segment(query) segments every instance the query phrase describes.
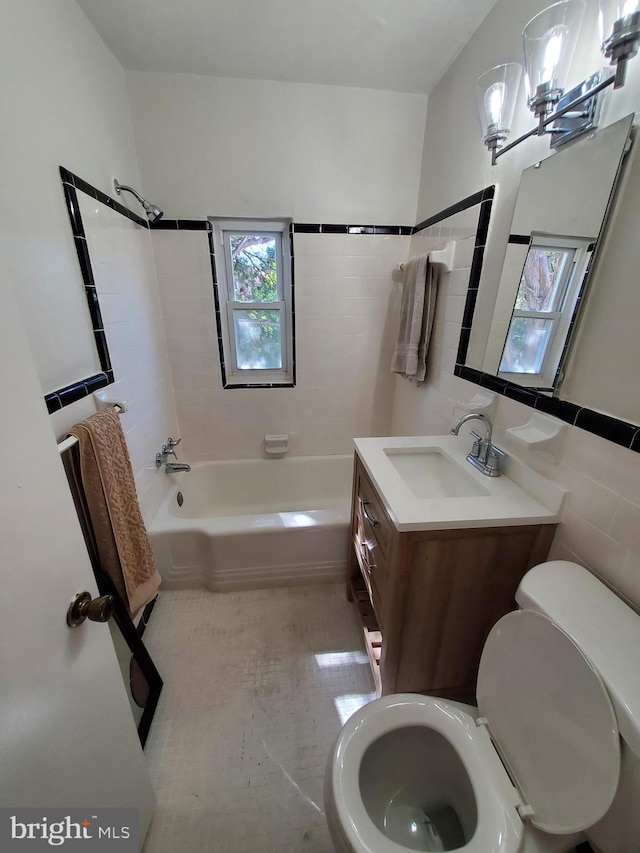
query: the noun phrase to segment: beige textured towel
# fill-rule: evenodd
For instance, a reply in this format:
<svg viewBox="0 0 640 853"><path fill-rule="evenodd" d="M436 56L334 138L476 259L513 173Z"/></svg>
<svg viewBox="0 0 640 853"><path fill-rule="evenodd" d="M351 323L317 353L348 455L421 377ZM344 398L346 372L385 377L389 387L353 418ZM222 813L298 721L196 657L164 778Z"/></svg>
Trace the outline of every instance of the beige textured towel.
<svg viewBox="0 0 640 853"><path fill-rule="evenodd" d="M438 267L429 262L428 254L407 260L404 270L404 283L401 303L399 332L395 350L392 358L391 371L397 373L417 383L422 382L426 375L426 360L435 311L438 279Z"/></svg>
<svg viewBox="0 0 640 853"><path fill-rule="evenodd" d="M110 577L132 616L155 596L160 580L138 503L133 472L123 431L116 410L111 407L75 425L69 432L78 438L80 449L79 453L82 483L94 532L100 566Z"/></svg>

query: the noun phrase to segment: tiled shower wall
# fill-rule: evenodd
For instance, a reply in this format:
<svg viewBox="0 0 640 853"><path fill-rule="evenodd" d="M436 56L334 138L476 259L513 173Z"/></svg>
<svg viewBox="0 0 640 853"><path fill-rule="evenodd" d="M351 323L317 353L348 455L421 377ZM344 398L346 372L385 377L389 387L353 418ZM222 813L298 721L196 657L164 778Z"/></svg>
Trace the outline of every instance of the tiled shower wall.
<svg viewBox="0 0 640 853"><path fill-rule="evenodd" d="M494 436L496 444L567 488L570 492L562 521L558 528L550 553L550 559L566 559L585 565L611 585L640 610L640 455L571 425L567 426L558 462L554 462L545 453L521 451L509 445L506 429L528 422L533 410L505 396L497 395ZM470 240L463 240L457 244L455 269L441 280L433 335L430 368L425 384L418 389L398 377L396 383L391 430L393 434L446 434L460 413L456 408L456 401L467 401L481 390L477 385L454 376L453 372L471 260ZM428 244L447 231L449 219L427 232L422 232L411 239L411 255L435 246Z"/></svg>
<svg viewBox="0 0 640 853"><path fill-rule="evenodd" d="M110 399L124 400L128 408L121 418L136 480L136 487L143 516L147 521L153 516L164 496L167 485L165 476L155 468L154 457L168 436L175 434L177 427L159 295L149 231L82 192L77 192L109 351L116 381L105 389ZM89 396L51 415L54 430L58 436L63 436L70 426L95 412L94 400Z"/></svg>
<svg viewBox="0 0 640 853"><path fill-rule="evenodd" d="M320 455L352 453L352 437L388 433L390 425L394 380L389 368L395 335L400 284L392 277L395 266L407 257L410 237L392 235L294 234L297 387L273 389L222 389L217 345L208 240L205 231L157 231L151 234L164 312L167 341L181 434L184 440L182 458L192 461L262 457L264 434L289 434L290 455Z"/></svg>

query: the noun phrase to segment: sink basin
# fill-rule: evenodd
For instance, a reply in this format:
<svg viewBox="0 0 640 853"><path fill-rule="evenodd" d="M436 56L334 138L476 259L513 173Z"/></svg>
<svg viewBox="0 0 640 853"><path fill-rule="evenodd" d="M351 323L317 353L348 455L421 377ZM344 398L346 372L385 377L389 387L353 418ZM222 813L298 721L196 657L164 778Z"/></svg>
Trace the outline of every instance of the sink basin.
<svg viewBox="0 0 640 853"><path fill-rule="evenodd" d="M498 477L485 476L466 460L471 444L452 435L369 437L353 439L360 460L397 530L401 532L407 531L487 527L526 524L552 524L560 520L566 490L558 484L543 477L510 454L503 459L502 475Z"/></svg>
<svg viewBox="0 0 640 853"><path fill-rule="evenodd" d="M491 493L454 461L436 448L385 448L384 452L415 497L423 499L437 499L487 496Z"/></svg>

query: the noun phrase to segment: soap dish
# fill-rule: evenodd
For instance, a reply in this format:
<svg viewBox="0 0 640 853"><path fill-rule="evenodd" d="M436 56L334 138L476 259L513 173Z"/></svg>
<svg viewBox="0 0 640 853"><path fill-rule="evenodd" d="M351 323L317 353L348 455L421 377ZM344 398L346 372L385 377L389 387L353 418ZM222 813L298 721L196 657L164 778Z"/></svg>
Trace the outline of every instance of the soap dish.
<svg viewBox="0 0 640 853"><path fill-rule="evenodd" d="M264 445L266 453L275 456L282 456L288 452L288 442L289 436L286 434L281 434L277 435L264 435Z"/></svg>
<svg viewBox="0 0 640 853"><path fill-rule="evenodd" d="M562 437L566 430L566 424L535 411L528 422L522 426L505 429L505 433L513 444L533 450L541 450L550 454L556 463L558 459Z"/></svg>

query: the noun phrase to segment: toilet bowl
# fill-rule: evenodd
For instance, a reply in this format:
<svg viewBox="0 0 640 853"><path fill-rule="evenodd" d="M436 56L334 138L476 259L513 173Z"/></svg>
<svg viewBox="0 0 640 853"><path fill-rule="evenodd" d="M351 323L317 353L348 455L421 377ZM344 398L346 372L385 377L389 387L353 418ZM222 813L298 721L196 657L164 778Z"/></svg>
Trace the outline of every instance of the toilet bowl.
<svg viewBox="0 0 640 853"><path fill-rule="evenodd" d="M620 769L620 747L616 715L602 679L574 641L547 616L524 609L504 616L493 628L484 647L478 678L478 709L432 697L412 694L389 695L364 706L346 723L329 758L325 780L325 811L334 846L339 853L399 853L409 850L436 851L456 850L466 853L556 853L571 850L584 830L605 815L616 793Z"/></svg>

